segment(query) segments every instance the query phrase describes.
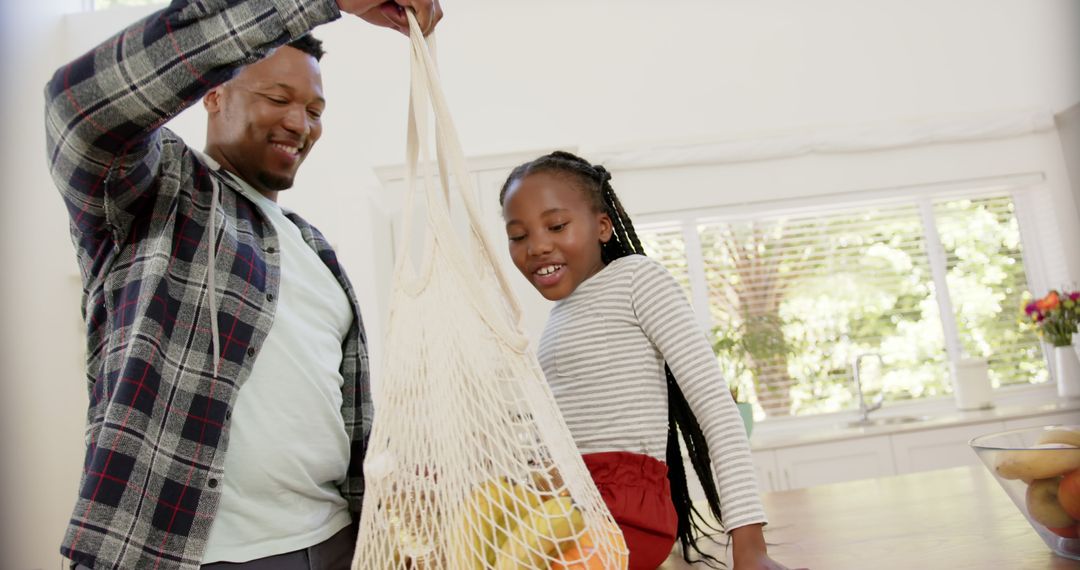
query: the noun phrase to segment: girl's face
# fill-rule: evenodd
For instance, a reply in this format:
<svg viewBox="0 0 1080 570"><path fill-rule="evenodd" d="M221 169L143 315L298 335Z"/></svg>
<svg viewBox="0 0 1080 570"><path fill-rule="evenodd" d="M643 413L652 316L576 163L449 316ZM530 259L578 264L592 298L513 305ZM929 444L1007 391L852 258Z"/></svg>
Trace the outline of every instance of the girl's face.
<svg viewBox="0 0 1080 570"><path fill-rule="evenodd" d="M570 295L579 285L604 267L601 255L601 242L607 242L612 236L612 222L607 214L595 211L583 190L577 187L572 176L541 172L527 175L512 184L505 195L503 209L510 254L516 266L541 294L549 300L560 300Z"/></svg>

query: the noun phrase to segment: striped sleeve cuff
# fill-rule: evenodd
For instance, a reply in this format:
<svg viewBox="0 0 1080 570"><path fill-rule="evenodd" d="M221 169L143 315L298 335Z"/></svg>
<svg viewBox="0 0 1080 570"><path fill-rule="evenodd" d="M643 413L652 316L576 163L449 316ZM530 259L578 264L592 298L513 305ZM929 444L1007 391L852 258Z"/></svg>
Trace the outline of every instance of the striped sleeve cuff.
<svg viewBox="0 0 1080 570"><path fill-rule="evenodd" d="M730 517L725 513L721 513L724 515L724 532L729 534L737 528L754 524L768 525L766 514L760 510L742 513L737 513Z"/></svg>

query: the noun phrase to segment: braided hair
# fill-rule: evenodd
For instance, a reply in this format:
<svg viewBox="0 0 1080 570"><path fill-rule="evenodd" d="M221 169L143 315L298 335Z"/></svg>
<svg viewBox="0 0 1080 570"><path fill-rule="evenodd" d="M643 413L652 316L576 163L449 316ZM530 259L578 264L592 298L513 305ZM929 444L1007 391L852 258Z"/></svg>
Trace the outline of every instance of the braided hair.
<svg viewBox="0 0 1080 570"><path fill-rule="evenodd" d="M715 486L708 446L704 434L676 380L669 366L665 363L669 410L666 459L672 500L677 514L677 536L682 548L683 558L689 563L691 548L710 567L724 567L723 563L700 549L697 540L722 531L707 520L694 506L690 498L678 434L681 434L694 470L704 490L709 510L718 522L722 520L718 493ZM516 182L531 174L543 172L567 177L583 192L595 211L605 213L612 221L613 230L611 240L601 243L601 258L605 265L618 258L630 255L646 255L631 220L610 184L611 175L603 166L595 165L569 152L557 151L519 166L513 170L500 191L499 201L502 206L509 188Z"/></svg>

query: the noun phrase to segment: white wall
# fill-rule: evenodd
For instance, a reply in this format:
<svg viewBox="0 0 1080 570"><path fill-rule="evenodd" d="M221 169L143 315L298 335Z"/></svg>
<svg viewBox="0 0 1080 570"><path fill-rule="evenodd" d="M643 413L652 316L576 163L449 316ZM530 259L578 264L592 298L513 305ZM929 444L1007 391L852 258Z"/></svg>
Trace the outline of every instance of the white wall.
<svg viewBox="0 0 1080 570"><path fill-rule="evenodd" d="M1057 126L1066 163L1067 171L1070 177L1072 194L1076 209L1077 216L1080 217L1080 103L1077 103L1057 115L1055 119Z"/></svg>
<svg viewBox="0 0 1080 570"><path fill-rule="evenodd" d="M897 0L739 1L547 0L543 2L508 2L504 0L448 0L439 39L444 84L467 154L478 155L566 146L599 150L674 142L757 138L763 134L843 127L883 126L968 113L1037 109L1058 112L1080 101L1080 3L1073 0ZM86 396L79 358L81 335L71 281L76 271L63 208L49 180L44 163L41 89L51 70L147 11L136 9L61 17L81 0L40 0L3 3L4 134L0 226L3 267L0 377L8 387L2 413L4 534L0 560L2 568L52 568L58 565L57 545L74 495L80 461ZM347 19L318 31L330 50L322 66L329 104L324 137L283 201L313 221L338 245L367 315L375 315L387 275L374 271L386 247L382 214L370 215L383 199L370 167L402 162L407 83L407 44L400 36ZM646 171L625 174L628 205L648 214L661 192L684 204L723 204L744 199L747 188L736 183L808 176L807 193L848 189L842 157L713 169L720 184L702 186L652 177ZM1063 155L1044 133L997 145L995 152L1017 151L1019 157L995 170L1036 167L1047 171L1055 198L1065 204ZM969 176L989 150L974 151L956 167L926 149L877 158L883 162L906 156L947 176ZM195 146L201 146L205 117L196 109L184 114L172 125ZM1077 220L1056 209L1065 239L1077 238ZM779 196L801 192L793 181L780 190L753 188ZM369 328L377 342L381 323L369 316ZM1080 263L1073 254L1074 279Z"/></svg>
<svg viewBox="0 0 1080 570"><path fill-rule="evenodd" d="M58 194L53 189L46 169L42 100L43 86L66 49L60 20L64 12L78 10L82 0L52 0L0 3L0 58L4 88L0 92L0 124L3 128L0 164L0 289L0 378L5 392L0 404L0 504L4 505L0 517L0 567L16 569L59 567L58 545L76 493L76 482L82 462L81 446L86 404L78 297L78 285L66 217Z"/></svg>

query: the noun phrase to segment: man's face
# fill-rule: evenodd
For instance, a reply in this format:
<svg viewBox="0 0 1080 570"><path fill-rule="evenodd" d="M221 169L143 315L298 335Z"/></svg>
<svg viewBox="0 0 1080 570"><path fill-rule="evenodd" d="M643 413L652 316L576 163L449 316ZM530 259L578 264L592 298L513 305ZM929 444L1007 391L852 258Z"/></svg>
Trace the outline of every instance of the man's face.
<svg viewBox="0 0 1080 570"><path fill-rule="evenodd" d="M275 200L277 192L291 187L297 170L321 134L320 117L325 107L320 70L315 58L295 48L283 46L264 59L240 70L234 78L210 91L203 100L209 115L206 152L225 168L237 174L263 194Z"/></svg>

